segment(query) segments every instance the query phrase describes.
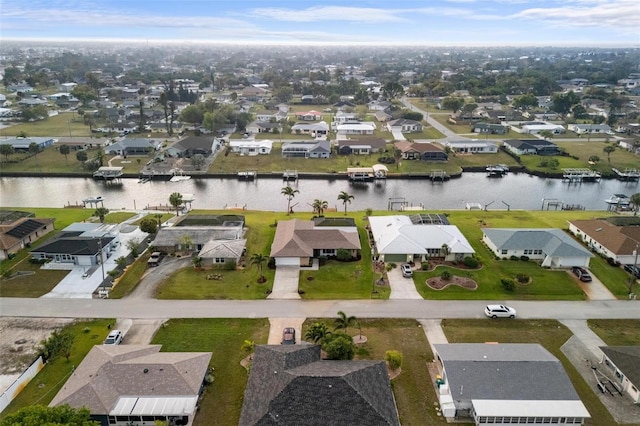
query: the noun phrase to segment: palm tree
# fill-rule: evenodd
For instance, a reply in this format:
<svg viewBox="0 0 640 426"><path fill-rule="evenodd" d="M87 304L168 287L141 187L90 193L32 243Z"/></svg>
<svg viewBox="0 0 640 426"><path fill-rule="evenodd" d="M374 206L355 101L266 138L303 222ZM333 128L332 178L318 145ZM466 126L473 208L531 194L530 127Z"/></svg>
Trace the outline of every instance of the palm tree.
<svg viewBox="0 0 640 426"><path fill-rule="evenodd" d="M103 149L99 149L96 154L95 159L95 160L99 165L101 168L104 164L105 156L105 153Z"/></svg>
<svg viewBox="0 0 640 426"><path fill-rule="evenodd" d="M281 194L282 194L286 197L288 202L287 207L287 215L291 214L291 209L290 205L291 201L299 191L289 186L288 186L281 188Z"/></svg>
<svg viewBox="0 0 640 426"><path fill-rule="evenodd" d="M607 154L608 163L610 164L610 154L616 150L616 147L612 145L608 145L603 148L603 152Z"/></svg>
<svg viewBox="0 0 640 426"><path fill-rule="evenodd" d="M195 270L200 270L202 266L203 261L202 257L197 256L192 259L193 266L194 265Z"/></svg>
<svg viewBox="0 0 640 426"><path fill-rule="evenodd" d="M60 146L59 149L60 154L64 155L65 157L65 162L68 166L68 154L70 153L70 149L69 145L64 144Z"/></svg>
<svg viewBox="0 0 640 426"><path fill-rule="evenodd" d="M640 210L640 193L634 193L630 198L630 202L634 207L634 211L637 212Z"/></svg>
<svg viewBox="0 0 640 426"><path fill-rule="evenodd" d="M449 247L446 243L441 246L441 251L443 255L444 258L446 259L450 252L450 248Z"/></svg>
<svg viewBox="0 0 640 426"><path fill-rule="evenodd" d="M4 161L7 162L9 157L15 153L15 150L12 145L7 144L3 144L1 145L0 146L0 154L4 156Z"/></svg>
<svg viewBox="0 0 640 426"><path fill-rule="evenodd" d="M95 210L94 215L94 216L98 217L101 223L104 223L105 216L108 214L109 214L109 210L107 208L103 207L99 207Z"/></svg>
<svg viewBox="0 0 640 426"><path fill-rule="evenodd" d="M322 216L324 212L328 207L328 202L323 200L317 199L315 199L312 205L313 209L313 212L316 213L317 211L318 216Z"/></svg>
<svg viewBox="0 0 640 426"><path fill-rule="evenodd" d="M169 203L176 209L176 213L178 217L179 215L179 208L183 203L183 198L181 193L175 192L169 195Z"/></svg>
<svg viewBox="0 0 640 426"><path fill-rule="evenodd" d="M37 169L38 167L37 156L40 151L40 147L37 143L33 142L31 142L28 147L28 149L29 153L34 154L34 159L36 167Z"/></svg>
<svg viewBox="0 0 640 426"><path fill-rule="evenodd" d="M341 191L337 198L337 199L342 201L344 206L344 213L346 216L347 212L347 204L350 204L351 202L355 197L345 191Z"/></svg>
<svg viewBox="0 0 640 426"><path fill-rule="evenodd" d="M317 344L321 342L330 332L326 324L317 322L310 325L307 330L305 334L305 339L312 341Z"/></svg>
<svg viewBox="0 0 640 426"><path fill-rule="evenodd" d="M268 256L266 256L261 253L255 253L251 256L250 260L250 264L259 266L258 267L260 276L258 281L263 284L266 280L266 279L263 274L263 264L268 261Z"/></svg>
<svg viewBox="0 0 640 426"><path fill-rule="evenodd" d="M249 354L249 359L251 360L252 359L252 355L255 349L255 342L251 340L244 340L244 341L241 347L241 350Z"/></svg>
<svg viewBox="0 0 640 426"><path fill-rule="evenodd" d="M354 316L348 316L342 311L337 311L338 317L334 321L335 326L334 330L343 330L346 335L348 327L353 325L357 323L357 318Z"/></svg>

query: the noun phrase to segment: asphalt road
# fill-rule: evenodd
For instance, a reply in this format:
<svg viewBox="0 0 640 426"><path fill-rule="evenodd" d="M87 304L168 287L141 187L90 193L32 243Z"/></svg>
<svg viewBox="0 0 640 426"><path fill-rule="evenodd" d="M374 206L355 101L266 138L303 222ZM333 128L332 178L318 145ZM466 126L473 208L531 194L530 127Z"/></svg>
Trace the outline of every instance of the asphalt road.
<svg viewBox="0 0 640 426"><path fill-rule="evenodd" d="M307 317L332 318L341 310L360 318L411 318L428 319L451 318L484 318L484 305L497 301L442 301L420 300L348 300L326 301L282 300L146 300L125 299L119 300L87 299L0 298L0 316L9 317L95 318L165 319L174 318L297 318ZM516 308L519 318L571 320L583 319L640 319L640 301L604 300L597 301L505 301L505 303Z"/></svg>

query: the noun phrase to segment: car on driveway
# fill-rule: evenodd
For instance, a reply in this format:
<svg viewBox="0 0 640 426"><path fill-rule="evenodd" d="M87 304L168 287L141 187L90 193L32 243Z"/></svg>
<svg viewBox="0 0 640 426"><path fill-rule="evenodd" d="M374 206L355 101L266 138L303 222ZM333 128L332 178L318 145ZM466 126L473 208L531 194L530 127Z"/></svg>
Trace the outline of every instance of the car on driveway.
<svg viewBox="0 0 640 426"><path fill-rule="evenodd" d="M412 277L413 273L412 269L410 264L406 263L405 263L401 265L401 269L403 277L408 278Z"/></svg>
<svg viewBox="0 0 640 426"><path fill-rule="evenodd" d="M285 327L283 331L283 337L281 343L281 344L286 345L292 345L296 343L295 333L295 328L291 327Z"/></svg>
<svg viewBox="0 0 640 426"><path fill-rule="evenodd" d="M104 342L105 345L117 345L121 343L123 339L123 333L119 330L111 330Z"/></svg>
<svg viewBox="0 0 640 426"><path fill-rule="evenodd" d="M503 305L487 305L485 309L485 314L487 317L494 318L502 317L511 318L515 318L516 314L516 309Z"/></svg>
<svg viewBox="0 0 640 426"><path fill-rule="evenodd" d="M572 272L577 276L580 281L587 282L591 282L592 278L588 271L584 268L575 266L577 267L572 267Z"/></svg>
<svg viewBox="0 0 640 426"><path fill-rule="evenodd" d="M630 265L624 265L624 270L635 276L636 278L640 278L640 267L637 267L639 266L628 264Z"/></svg>

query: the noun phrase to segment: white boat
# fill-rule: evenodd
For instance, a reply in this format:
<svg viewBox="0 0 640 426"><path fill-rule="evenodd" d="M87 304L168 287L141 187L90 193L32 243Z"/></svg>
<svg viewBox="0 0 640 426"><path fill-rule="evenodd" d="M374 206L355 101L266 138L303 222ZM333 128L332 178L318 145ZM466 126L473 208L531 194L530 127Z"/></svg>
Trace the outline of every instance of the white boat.
<svg viewBox="0 0 640 426"><path fill-rule="evenodd" d="M604 201L607 202L605 203L612 205L629 205L630 203L630 199L627 195L623 194L614 194Z"/></svg>

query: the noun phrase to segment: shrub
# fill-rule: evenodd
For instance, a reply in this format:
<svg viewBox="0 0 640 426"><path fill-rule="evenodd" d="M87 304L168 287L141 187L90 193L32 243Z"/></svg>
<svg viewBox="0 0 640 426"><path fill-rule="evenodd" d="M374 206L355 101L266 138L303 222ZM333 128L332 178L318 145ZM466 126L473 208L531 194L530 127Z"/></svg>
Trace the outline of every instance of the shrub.
<svg viewBox="0 0 640 426"><path fill-rule="evenodd" d="M510 260L516 261L520 259L518 258L520 257L513 255L511 257L510 255Z"/></svg>
<svg viewBox="0 0 640 426"><path fill-rule="evenodd" d="M501 284L504 290L508 292L513 292L515 288L515 282L514 284L513 280L507 279L501 279Z"/></svg>
<svg viewBox="0 0 640 426"><path fill-rule="evenodd" d="M271 257L270 257L267 263L267 267L270 269L275 269L276 265L275 258Z"/></svg>
<svg viewBox="0 0 640 426"><path fill-rule="evenodd" d="M428 262L425 262L421 264L421 270L425 271L429 269L430 265Z"/></svg>
<svg viewBox="0 0 640 426"><path fill-rule="evenodd" d="M516 280L520 283L527 283L529 280L529 276L528 276L525 274L517 274L516 276Z"/></svg>
<svg viewBox="0 0 640 426"><path fill-rule="evenodd" d="M322 349L327 353L327 359L334 360L352 360L355 354L355 345L352 338L344 333L339 332L335 332L323 338Z"/></svg>
<svg viewBox="0 0 640 426"><path fill-rule="evenodd" d="M523 255L524 256L520 256L520 260L523 261L528 261L531 259L527 256Z"/></svg>
<svg viewBox="0 0 640 426"><path fill-rule="evenodd" d="M337 260L345 262L345 261L349 261L352 260L351 252L349 250L343 249L339 249L336 256Z"/></svg>
<svg viewBox="0 0 640 426"><path fill-rule="evenodd" d="M477 268L479 264L479 261L475 258L468 256L463 259L463 261L464 265L470 268Z"/></svg>
<svg viewBox="0 0 640 426"><path fill-rule="evenodd" d="M396 350L390 350L385 352L385 360L392 371L396 371L397 369L401 367L403 358L402 353Z"/></svg>
<svg viewBox="0 0 640 426"><path fill-rule="evenodd" d="M229 260L224 263L223 269L228 271L232 271L236 270L236 261L234 260Z"/></svg>
<svg viewBox="0 0 640 426"><path fill-rule="evenodd" d="M443 280L447 281L451 279L452 275L450 272L445 270L445 271L442 272L440 276Z"/></svg>
<svg viewBox="0 0 640 426"><path fill-rule="evenodd" d="M389 265L391 269L395 269L397 266L397 264L393 262L389 263Z"/></svg>
<svg viewBox="0 0 640 426"><path fill-rule="evenodd" d="M319 262L319 266L321 266L325 265L327 261L327 257L325 256L319 256L318 258Z"/></svg>

